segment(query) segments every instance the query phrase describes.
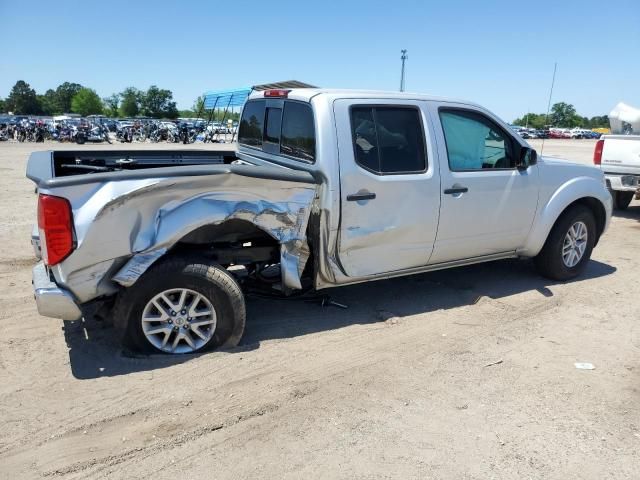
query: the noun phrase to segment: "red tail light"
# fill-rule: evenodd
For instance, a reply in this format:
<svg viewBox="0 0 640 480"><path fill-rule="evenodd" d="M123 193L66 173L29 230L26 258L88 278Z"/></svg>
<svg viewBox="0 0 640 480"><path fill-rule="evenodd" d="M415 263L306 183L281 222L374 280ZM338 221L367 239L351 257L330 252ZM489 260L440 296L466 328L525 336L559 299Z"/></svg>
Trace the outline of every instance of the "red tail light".
<svg viewBox="0 0 640 480"><path fill-rule="evenodd" d="M602 156L604 144L604 139L599 139L596 144L594 150L593 161L594 165L600 165L601 163Z"/></svg>
<svg viewBox="0 0 640 480"><path fill-rule="evenodd" d="M292 90L284 89L274 89L270 90L265 90L264 93L264 97L287 98L289 93Z"/></svg>
<svg viewBox="0 0 640 480"><path fill-rule="evenodd" d="M42 252L42 257L45 263L50 266L58 264L63 260L73 251L74 247L71 206L66 199L49 195L40 194L38 200L38 223Z"/></svg>

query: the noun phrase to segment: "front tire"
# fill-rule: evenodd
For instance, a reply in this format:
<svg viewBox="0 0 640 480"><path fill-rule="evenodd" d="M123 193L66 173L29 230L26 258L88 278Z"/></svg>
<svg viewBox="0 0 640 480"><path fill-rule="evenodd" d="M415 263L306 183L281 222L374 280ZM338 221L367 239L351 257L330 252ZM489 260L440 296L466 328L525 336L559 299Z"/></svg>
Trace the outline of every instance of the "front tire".
<svg viewBox="0 0 640 480"><path fill-rule="evenodd" d="M559 218L550 233L540 253L533 260L539 273L550 279L564 281L575 277L582 273L589 261L596 237L596 225L593 213L586 207L582 205L576 205L566 210Z"/></svg>
<svg viewBox="0 0 640 480"><path fill-rule="evenodd" d="M113 314L115 326L120 330L125 347L144 352L160 352L172 354L191 353L222 347L234 347L239 343L245 328L246 313L243 293L234 278L221 266L202 263L196 260L177 257L167 260L153 266L131 287L124 290L119 294Z"/></svg>

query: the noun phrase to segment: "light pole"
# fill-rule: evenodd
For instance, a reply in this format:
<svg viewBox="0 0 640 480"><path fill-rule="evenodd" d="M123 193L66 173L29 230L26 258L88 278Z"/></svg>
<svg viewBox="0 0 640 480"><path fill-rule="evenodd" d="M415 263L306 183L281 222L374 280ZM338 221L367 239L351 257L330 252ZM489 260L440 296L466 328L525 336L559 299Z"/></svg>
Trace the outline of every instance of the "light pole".
<svg viewBox="0 0 640 480"><path fill-rule="evenodd" d="M405 62L408 58L406 49L402 49L401 52L401 59L402 63L401 70L400 91L400 92L404 92L405 86Z"/></svg>

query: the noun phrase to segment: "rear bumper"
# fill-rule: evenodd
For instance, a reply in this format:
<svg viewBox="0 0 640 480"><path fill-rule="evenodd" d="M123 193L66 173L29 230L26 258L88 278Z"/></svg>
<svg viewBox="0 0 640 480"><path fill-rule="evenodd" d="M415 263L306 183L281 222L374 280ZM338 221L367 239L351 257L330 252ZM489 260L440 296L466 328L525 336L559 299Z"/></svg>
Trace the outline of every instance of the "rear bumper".
<svg viewBox="0 0 640 480"><path fill-rule="evenodd" d="M605 173L605 178L608 186L611 190L618 191L636 191L640 186L640 175L626 174Z"/></svg>
<svg viewBox="0 0 640 480"><path fill-rule="evenodd" d="M39 313L44 316L66 320L79 320L82 316L81 310L75 302L72 294L66 290L59 288L57 284L51 280L44 264L41 262L34 266L32 273L32 282L34 290L34 295Z"/></svg>

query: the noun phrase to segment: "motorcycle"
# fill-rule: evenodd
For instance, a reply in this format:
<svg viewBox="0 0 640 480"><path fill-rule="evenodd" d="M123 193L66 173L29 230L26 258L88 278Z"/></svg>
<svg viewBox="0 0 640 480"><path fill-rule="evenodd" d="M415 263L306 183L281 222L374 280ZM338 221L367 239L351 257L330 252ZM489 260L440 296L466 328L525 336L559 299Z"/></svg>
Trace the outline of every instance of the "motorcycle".
<svg viewBox="0 0 640 480"><path fill-rule="evenodd" d="M120 129L117 133L116 138L122 143L132 143L133 139L133 131L132 127L128 126Z"/></svg>
<svg viewBox="0 0 640 480"><path fill-rule="evenodd" d="M35 129L35 137L34 139L36 143L44 143L45 139L46 130L44 126L42 125L37 125Z"/></svg>
<svg viewBox="0 0 640 480"><path fill-rule="evenodd" d="M109 132L107 128L101 125L96 125L90 126L79 127L76 135L75 140L77 144L83 144L87 142L97 143L105 141L111 144L112 143L109 136Z"/></svg>

